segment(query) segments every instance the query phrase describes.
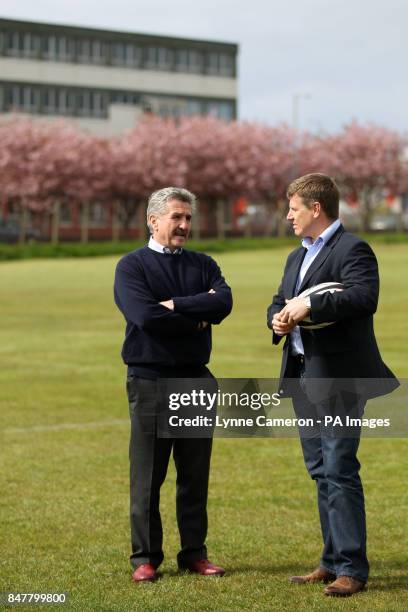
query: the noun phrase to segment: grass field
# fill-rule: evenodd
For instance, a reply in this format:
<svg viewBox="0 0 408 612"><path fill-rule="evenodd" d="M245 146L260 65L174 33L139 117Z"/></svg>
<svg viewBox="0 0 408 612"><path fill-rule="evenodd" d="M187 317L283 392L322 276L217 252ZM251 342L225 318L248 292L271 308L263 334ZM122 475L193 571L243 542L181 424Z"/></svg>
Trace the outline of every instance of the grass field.
<svg viewBox="0 0 408 612"><path fill-rule="evenodd" d="M288 583L289 575L313 568L319 559L320 541L314 486L306 475L297 439L217 439L214 446L209 499L209 557L227 568L229 574L218 580L178 574L175 559L179 545L175 519L175 473L172 465L161 494L166 556L162 568L163 578L157 584L133 585L130 580L128 529L128 413L124 389L125 371L119 356L124 324L112 301L112 281L116 258L110 258L13 262L1 264L0 373L1 428L1 516L0 591L69 592L70 601L63 609L78 610L328 610L407 610L408 591L408 552L406 542L408 441L400 439L362 440L360 456L366 493L371 578L367 592L345 601L324 598L321 586L297 587ZM212 370L219 377L275 377L278 372L280 349L272 348L265 322L265 310L277 285L288 248L278 250L223 254L216 257L235 293L234 313L215 331ZM376 245L382 280L380 305L376 318L376 331L384 359L400 377L408 376L408 287L403 283L408 265L407 245Z"/></svg>

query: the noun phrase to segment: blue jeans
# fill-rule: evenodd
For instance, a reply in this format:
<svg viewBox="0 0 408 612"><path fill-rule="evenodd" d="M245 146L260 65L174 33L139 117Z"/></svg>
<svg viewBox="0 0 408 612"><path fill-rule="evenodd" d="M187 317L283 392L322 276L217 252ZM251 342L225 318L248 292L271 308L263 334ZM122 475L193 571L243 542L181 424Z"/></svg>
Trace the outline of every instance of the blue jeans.
<svg viewBox="0 0 408 612"><path fill-rule="evenodd" d="M323 548L320 566L334 574L350 576L363 582L368 581L369 565L366 554L366 524L363 486L359 475L360 465L357 456L360 439L361 427L353 427L349 435L334 436L333 430L317 424L311 435L301 435L302 450L306 467L311 478L316 482L319 514L323 539ZM293 396L293 403L296 415L300 417L321 417L320 407L310 403L305 392L304 369L301 364L299 368L299 381L297 389ZM355 403L349 395L350 405L346 406L354 416L362 416L364 405L356 395Z"/></svg>
<svg viewBox="0 0 408 612"><path fill-rule="evenodd" d="M359 438L354 438L318 436L314 438L301 438L302 448L306 467L312 479L316 481L319 513L323 540L323 548L320 565L337 576L346 575L364 582L368 580L369 566L366 554L366 526L363 488L359 474L360 464L356 456L359 444Z"/></svg>

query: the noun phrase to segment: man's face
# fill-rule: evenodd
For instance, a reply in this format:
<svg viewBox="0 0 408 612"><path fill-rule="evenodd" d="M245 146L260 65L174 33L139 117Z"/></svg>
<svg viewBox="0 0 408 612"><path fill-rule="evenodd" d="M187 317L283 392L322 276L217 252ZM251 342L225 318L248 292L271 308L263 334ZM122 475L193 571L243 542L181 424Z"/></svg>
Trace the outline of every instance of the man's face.
<svg viewBox="0 0 408 612"><path fill-rule="evenodd" d="M190 204L176 199L172 199L167 204L167 211L161 215L151 215L149 220L153 230L153 238L160 244L173 250L177 248L183 247L189 235L191 227L192 211Z"/></svg>
<svg viewBox="0 0 408 612"><path fill-rule="evenodd" d="M309 209L304 203L303 198L296 194L289 199L289 211L286 218L292 222L293 229L296 236L303 237L310 236L314 239L314 229L318 216L316 208L318 208L314 202Z"/></svg>

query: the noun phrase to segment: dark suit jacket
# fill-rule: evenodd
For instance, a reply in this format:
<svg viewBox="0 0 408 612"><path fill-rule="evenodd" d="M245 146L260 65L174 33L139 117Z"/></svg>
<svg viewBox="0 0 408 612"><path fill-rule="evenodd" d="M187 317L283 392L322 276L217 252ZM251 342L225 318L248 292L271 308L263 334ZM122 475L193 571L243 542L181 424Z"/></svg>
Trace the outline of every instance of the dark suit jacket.
<svg viewBox="0 0 408 612"><path fill-rule="evenodd" d="M341 292L328 293L311 296L311 321L316 322L337 321L333 325L315 330L301 329L301 336L304 348L305 360L305 373L307 378L378 379L377 385L372 381L367 385L366 394L367 398L385 394L396 388L399 384L394 375L382 361L375 338L373 324L373 315L377 308L379 292L379 280L377 260L370 246L358 237L346 232L342 225L324 246L308 269L298 292L323 282L333 281L343 283L345 289ZM278 291L267 311L267 325L272 330L272 316L285 306L285 300L294 297L296 282L301 264L306 253L306 248L300 247L291 253L287 260L282 281ZM281 371L281 387L287 378L291 378L294 365L291 355L289 335L282 337L273 333L272 344L277 344L285 337Z"/></svg>

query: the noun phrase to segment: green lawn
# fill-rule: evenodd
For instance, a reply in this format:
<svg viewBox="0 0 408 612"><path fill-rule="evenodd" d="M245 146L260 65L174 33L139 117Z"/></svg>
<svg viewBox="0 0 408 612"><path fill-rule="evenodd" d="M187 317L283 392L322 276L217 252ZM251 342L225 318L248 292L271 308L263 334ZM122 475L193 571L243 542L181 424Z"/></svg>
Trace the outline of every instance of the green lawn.
<svg viewBox="0 0 408 612"><path fill-rule="evenodd" d="M349 600L329 600L322 595L322 586L297 587L288 583L289 575L313 568L319 559L320 541L314 486L305 472L297 439L217 439L214 446L209 501L209 557L229 570L224 579L206 579L177 573L175 558L179 546L175 518L175 472L171 465L162 496L166 558L161 569L164 578L155 584L135 585L130 582L128 518L127 409L124 388L125 369L119 358L124 323L112 302L113 273L117 257L75 260L34 260L1 263L0 374L1 427L0 566L0 591L69 592L71 601L62 609L83 610L328 610L407 610L408 554L406 543L408 444L406 439L363 439L360 456L366 492L371 578L368 591ZM215 256L234 291L235 303L233 314L215 331L212 370L219 377L276 377L279 371L280 349L271 347L270 335L265 325L265 310L278 283L288 248L265 251L229 253ZM400 376L408 376L408 287L404 284L408 262L408 245L376 245L382 279L380 304L375 328L385 362Z"/></svg>

